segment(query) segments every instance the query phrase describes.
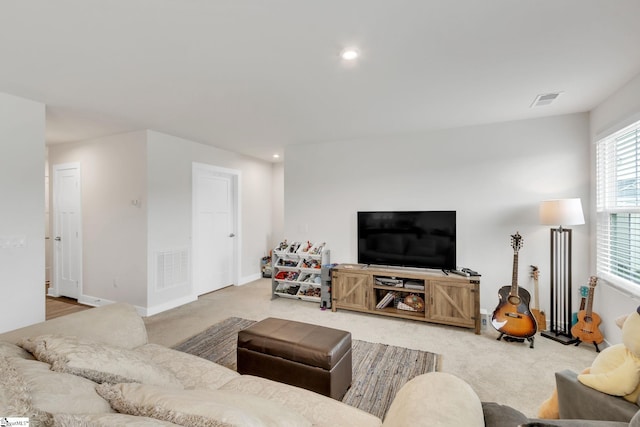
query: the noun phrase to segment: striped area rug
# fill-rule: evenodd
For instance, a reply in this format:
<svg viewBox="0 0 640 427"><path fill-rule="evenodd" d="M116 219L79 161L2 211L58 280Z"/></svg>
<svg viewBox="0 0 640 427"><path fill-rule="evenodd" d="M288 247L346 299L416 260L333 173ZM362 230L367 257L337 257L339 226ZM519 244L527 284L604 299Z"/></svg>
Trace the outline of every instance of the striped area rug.
<svg viewBox="0 0 640 427"><path fill-rule="evenodd" d="M346 404L353 406L379 417L383 418L397 392L407 381L420 374L440 370L441 356L433 353L382 344L353 340L352 345L353 380L352 385L342 400ZM231 317L186 340L173 348L181 351L202 357L236 371L237 332L256 322L236 317Z"/></svg>

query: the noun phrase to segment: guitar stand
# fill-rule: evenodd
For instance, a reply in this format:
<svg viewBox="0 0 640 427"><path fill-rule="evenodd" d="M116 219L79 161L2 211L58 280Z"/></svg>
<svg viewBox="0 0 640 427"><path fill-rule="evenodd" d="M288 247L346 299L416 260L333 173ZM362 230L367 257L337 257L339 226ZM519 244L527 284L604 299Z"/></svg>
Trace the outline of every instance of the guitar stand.
<svg viewBox="0 0 640 427"><path fill-rule="evenodd" d="M497 339L498 341L502 339L503 339L508 342L524 342L525 338L519 338L510 336L503 333L501 333L499 337ZM529 348L534 348L534 342L535 336L530 337L526 338L526 340L530 342Z"/></svg>
<svg viewBox="0 0 640 427"><path fill-rule="evenodd" d="M597 352L599 353L600 351L597 343L594 341L593 343L595 347L596 351ZM576 338L576 341L575 346L579 346L582 341L580 339Z"/></svg>

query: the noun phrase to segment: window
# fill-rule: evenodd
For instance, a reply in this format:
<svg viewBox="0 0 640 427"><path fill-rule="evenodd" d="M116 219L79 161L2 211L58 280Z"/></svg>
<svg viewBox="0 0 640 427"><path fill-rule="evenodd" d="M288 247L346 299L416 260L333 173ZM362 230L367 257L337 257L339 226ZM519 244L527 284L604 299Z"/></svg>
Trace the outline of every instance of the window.
<svg viewBox="0 0 640 427"><path fill-rule="evenodd" d="M640 121L632 125L598 141L596 149L597 153L597 194L596 198L597 212L597 274L612 284L640 294Z"/></svg>

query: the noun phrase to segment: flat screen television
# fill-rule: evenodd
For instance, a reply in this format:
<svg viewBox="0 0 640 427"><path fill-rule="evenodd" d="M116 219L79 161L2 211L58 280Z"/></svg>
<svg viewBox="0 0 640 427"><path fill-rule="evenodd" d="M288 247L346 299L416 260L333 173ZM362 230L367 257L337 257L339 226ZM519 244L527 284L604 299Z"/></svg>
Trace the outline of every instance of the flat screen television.
<svg viewBox="0 0 640 427"><path fill-rule="evenodd" d="M396 266L451 270L456 268L456 211L380 211L376 212L358 212L357 217L358 243L358 263L386 266Z"/></svg>

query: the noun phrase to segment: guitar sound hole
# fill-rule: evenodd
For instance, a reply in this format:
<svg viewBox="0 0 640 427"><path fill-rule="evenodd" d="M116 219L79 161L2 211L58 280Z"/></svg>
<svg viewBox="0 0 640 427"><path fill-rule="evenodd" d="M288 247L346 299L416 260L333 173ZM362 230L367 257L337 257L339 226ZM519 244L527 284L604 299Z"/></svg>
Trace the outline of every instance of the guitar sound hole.
<svg viewBox="0 0 640 427"><path fill-rule="evenodd" d="M519 305L521 301L520 297L515 295L510 295L508 298L508 302L513 305Z"/></svg>

